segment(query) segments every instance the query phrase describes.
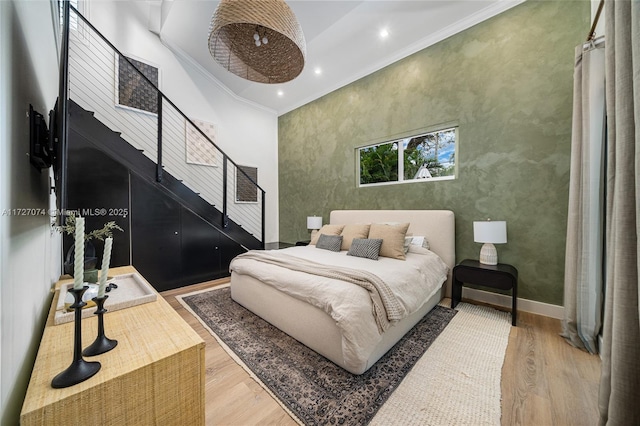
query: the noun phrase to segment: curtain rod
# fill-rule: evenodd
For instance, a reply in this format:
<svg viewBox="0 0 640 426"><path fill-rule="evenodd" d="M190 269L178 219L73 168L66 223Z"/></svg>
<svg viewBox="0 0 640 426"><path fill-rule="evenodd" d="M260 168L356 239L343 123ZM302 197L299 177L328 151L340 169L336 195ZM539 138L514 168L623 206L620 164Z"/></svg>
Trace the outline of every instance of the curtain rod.
<svg viewBox="0 0 640 426"><path fill-rule="evenodd" d="M589 42L593 40L595 36L595 29L599 19L602 9L604 5L604 0L600 0L596 14L589 33L586 41Z"/></svg>

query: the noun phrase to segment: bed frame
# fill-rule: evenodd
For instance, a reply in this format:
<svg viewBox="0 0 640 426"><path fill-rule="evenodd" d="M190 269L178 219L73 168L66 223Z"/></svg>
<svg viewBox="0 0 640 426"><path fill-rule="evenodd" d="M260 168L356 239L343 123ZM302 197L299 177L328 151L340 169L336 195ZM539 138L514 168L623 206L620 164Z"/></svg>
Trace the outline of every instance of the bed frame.
<svg viewBox="0 0 640 426"><path fill-rule="evenodd" d="M372 351L369 357L356 365L346 365L343 359L341 331L330 316L319 308L285 294L248 275L242 275L232 272L231 277L231 295L234 300L302 343L354 374L362 374L381 357L429 311L444 297L451 295L451 272L455 264L455 220L453 212L445 210L338 210L330 212L330 224L345 224L399 222L410 222L408 233L427 237L432 251L439 255L449 267L448 278L442 289L427 301L418 311L396 324L384 333L382 339Z"/></svg>

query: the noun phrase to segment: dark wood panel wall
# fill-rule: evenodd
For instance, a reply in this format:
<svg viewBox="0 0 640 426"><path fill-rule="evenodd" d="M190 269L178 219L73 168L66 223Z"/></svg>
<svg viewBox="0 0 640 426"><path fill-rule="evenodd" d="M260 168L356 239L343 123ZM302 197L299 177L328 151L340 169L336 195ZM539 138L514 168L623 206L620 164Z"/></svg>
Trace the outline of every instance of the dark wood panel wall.
<svg viewBox="0 0 640 426"><path fill-rule="evenodd" d="M73 133L69 141L68 182L68 209L78 210L86 220L86 231L100 228L108 221L114 220L125 232L115 231L111 266L134 265L158 291L162 291L226 276L231 259L246 250L240 245L175 199L161 186L147 180L108 156L79 134ZM99 268L102 256L103 242L95 241ZM72 237L64 237L64 254L72 246Z"/></svg>

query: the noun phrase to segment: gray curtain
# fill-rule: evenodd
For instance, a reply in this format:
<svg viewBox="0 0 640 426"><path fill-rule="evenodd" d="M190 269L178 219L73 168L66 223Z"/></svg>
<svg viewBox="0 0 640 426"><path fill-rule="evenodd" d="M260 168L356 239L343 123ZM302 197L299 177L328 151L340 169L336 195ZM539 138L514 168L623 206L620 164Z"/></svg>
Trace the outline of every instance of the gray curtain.
<svg viewBox="0 0 640 426"><path fill-rule="evenodd" d="M606 252L606 288L602 356L602 371L599 397L600 425L640 425L640 327L638 271L639 264L638 235L640 216L640 136L636 126L640 123L640 1L636 0L605 1L606 59L606 86L608 129Z"/></svg>
<svg viewBox="0 0 640 426"><path fill-rule="evenodd" d="M604 43L590 43L576 47L574 75L574 97L572 127L571 162L565 265L563 337L573 345L597 354L597 337L600 332L602 313L603 256L604 188L605 94L605 60Z"/></svg>

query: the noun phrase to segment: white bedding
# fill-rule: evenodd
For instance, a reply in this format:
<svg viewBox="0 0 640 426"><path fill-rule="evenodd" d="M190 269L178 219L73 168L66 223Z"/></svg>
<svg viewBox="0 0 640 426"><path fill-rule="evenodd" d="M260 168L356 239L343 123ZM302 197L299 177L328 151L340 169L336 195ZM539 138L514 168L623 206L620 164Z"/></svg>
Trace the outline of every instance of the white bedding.
<svg viewBox="0 0 640 426"><path fill-rule="evenodd" d="M316 276L249 259L244 259L240 256L232 261L230 268L234 273L251 276L295 298L311 304L321 309L331 316L342 331L343 347L343 356L346 363L355 362L369 356L371 350L382 338L372 314L372 303L367 291L361 287L335 279ZM441 289L442 283L447 280L448 267L437 255L428 250L420 248L412 248L404 261L382 257L376 261L346 255L346 251L336 252L319 249L314 246L298 246L279 251L289 255L328 265L366 270L376 275L388 284L404 310L403 317L409 316L416 311L430 298Z"/></svg>

